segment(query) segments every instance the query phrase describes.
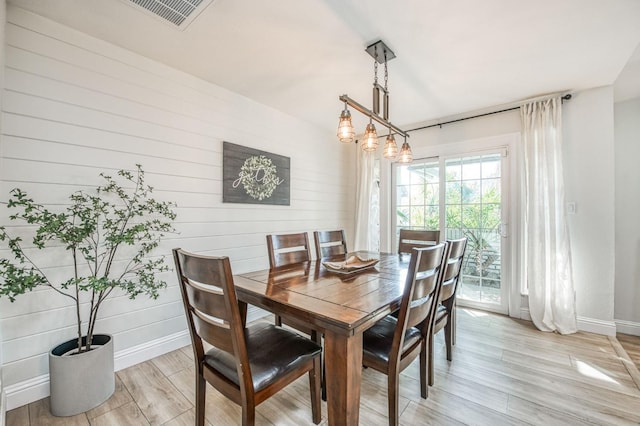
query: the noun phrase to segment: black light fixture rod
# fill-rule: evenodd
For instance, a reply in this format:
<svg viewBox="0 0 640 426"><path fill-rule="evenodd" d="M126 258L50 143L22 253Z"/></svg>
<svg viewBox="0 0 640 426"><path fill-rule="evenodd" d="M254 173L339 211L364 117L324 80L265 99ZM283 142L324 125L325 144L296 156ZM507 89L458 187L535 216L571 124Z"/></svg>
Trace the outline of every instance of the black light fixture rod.
<svg viewBox="0 0 640 426"><path fill-rule="evenodd" d="M345 103L350 106L354 109L376 121L382 125L391 129L396 133L408 138L410 135L406 132L402 130L388 121L376 114L372 111L350 98L347 94L339 96L339 100Z"/></svg>

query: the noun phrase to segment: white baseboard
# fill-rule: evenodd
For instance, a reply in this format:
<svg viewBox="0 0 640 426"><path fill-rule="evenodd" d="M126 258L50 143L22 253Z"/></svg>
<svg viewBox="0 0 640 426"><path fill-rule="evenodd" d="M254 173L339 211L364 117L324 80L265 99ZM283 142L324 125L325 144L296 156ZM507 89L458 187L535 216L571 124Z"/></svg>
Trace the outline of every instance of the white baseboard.
<svg viewBox="0 0 640 426"><path fill-rule="evenodd" d="M629 335L640 336L640 323L623 320L615 320L616 328L618 333L628 334Z"/></svg>
<svg viewBox="0 0 640 426"><path fill-rule="evenodd" d="M188 330L184 330L149 342L116 352L114 355L114 370L118 371L148 360L188 345L191 343L190 336Z"/></svg>
<svg viewBox="0 0 640 426"><path fill-rule="evenodd" d="M578 316L577 321L578 330L588 332L604 335L611 336L616 336L616 325L614 321L606 321L602 320L583 317Z"/></svg>
<svg viewBox="0 0 640 426"><path fill-rule="evenodd" d="M615 336L618 322L606 321L579 316L577 319L577 326L578 330L588 332L610 336ZM520 318L524 320L532 321L529 309L527 308L520 308ZM636 324L636 331L640 336L640 324Z"/></svg>
<svg viewBox="0 0 640 426"><path fill-rule="evenodd" d="M6 407L7 411L14 409L49 396L49 375L45 374L8 386L5 388L6 398Z"/></svg>
<svg viewBox="0 0 640 426"><path fill-rule="evenodd" d="M119 351L114 354L114 370L118 371L148 360L180 348L190 344L190 338L188 330L184 330L149 342ZM11 410L49 396L49 375L46 374L5 387L6 399L6 411Z"/></svg>
<svg viewBox="0 0 640 426"><path fill-rule="evenodd" d="M520 311L520 319L526 320L528 321L532 321L532 320L529 309L527 308L521 308Z"/></svg>

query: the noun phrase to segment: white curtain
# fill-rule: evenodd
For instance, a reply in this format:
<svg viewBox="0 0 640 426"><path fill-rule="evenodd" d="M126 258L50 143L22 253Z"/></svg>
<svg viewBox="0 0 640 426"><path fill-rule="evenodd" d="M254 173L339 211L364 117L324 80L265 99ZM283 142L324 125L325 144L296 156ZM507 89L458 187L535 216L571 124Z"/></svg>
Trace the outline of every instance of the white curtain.
<svg viewBox="0 0 640 426"><path fill-rule="evenodd" d="M570 243L565 210L563 171L561 148L562 131L561 124L561 99L558 97L521 106L521 117L523 125L525 205L524 211L525 227L524 237L525 275L529 291L529 308L532 319L537 328L543 331L556 331L563 334L574 333L577 329L575 299L572 272Z"/></svg>
<svg viewBox="0 0 640 426"><path fill-rule="evenodd" d="M354 250L374 250L369 235L369 231L372 219L370 212L370 207L374 182L375 152L365 152L357 145L356 176L356 204L355 235Z"/></svg>

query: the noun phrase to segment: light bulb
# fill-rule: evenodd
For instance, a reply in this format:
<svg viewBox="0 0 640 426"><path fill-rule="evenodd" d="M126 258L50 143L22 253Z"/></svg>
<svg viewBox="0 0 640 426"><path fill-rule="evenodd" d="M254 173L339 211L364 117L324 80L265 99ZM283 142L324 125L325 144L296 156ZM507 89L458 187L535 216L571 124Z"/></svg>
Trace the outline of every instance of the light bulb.
<svg viewBox="0 0 640 426"><path fill-rule="evenodd" d="M401 148L400 154L398 160L399 163L411 163L412 161L412 154L411 149L409 145L405 140Z"/></svg>
<svg viewBox="0 0 640 426"><path fill-rule="evenodd" d="M345 109L341 112L337 135L340 141L344 143L349 143L354 141L355 137L355 130L352 123L351 115L345 104Z"/></svg>
<svg viewBox="0 0 640 426"><path fill-rule="evenodd" d="M383 156L388 159L392 160L396 158L398 152L397 147L397 145L394 137L390 132L388 136L387 136L385 145L383 151Z"/></svg>
<svg viewBox="0 0 640 426"><path fill-rule="evenodd" d="M377 149L378 145L377 133L374 125L371 120L366 129L364 135L364 139L362 145L362 149L365 151L374 151Z"/></svg>

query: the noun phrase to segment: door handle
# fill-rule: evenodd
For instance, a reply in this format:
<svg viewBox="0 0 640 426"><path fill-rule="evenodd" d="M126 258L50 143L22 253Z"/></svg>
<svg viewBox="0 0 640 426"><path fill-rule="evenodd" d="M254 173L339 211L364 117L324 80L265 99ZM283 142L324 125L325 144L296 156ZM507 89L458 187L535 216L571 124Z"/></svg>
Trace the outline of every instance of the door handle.
<svg viewBox="0 0 640 426"><path fill-rule="evenodd" d="M500 226L500 233L501 237L505 238L508 237L508 224L506 223L501 223Z"/></svg>

